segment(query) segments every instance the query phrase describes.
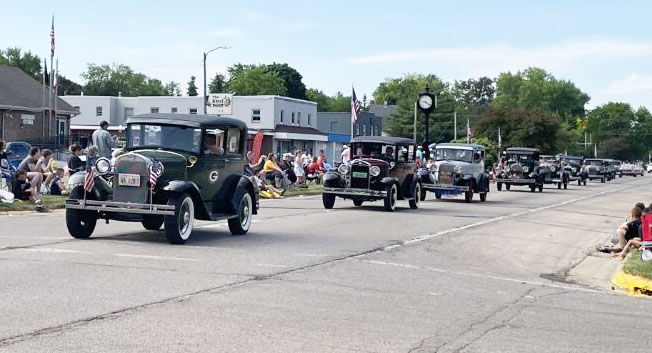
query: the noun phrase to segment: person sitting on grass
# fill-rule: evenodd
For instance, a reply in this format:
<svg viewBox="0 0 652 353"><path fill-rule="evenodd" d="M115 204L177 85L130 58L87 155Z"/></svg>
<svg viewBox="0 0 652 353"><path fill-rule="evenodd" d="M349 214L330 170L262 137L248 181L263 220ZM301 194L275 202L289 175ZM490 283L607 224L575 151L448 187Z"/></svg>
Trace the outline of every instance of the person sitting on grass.
<svg viewBox="0 0 652 353"><path fill-rule="evenodd" d="M632 217L635 217L634 210L638 210L638 219L629 223L631 224L635 224L628 228L625 237L628 240L620 252L613 254L613 257L620 260L623 260L629 252L633 246L641 246L640 222L640 218L642 213L639 209L635 207L632 212ZM650 213L650 209L646 208L644 213ZM629 228L633 228L635 226L635 230ZM638 221L637 225L634 223Z"/></svg>
<svg viewBox="0 0 652 353"><path fill-rule="evenodd" d="M642 212L640 208L635 206L631 211L631 215L628 219L628 221L624 227L621 226L617 231L617 245L613 247L600 247L599 251L610 253L608 252L612 252L619 253L623 251L627 243L632 239L639 236L640 219Z"/></svg>
<svg viewBox="0 0 652 353"><path fill-rule="evenodd" d="M307 167L307 169L309 174L313 175L319 179L322 177L326 170L325 170L323 162L317 157L313 157L312 161Z"/></svg>
<svg viewBox="0 0 652 353"><path fill-rule="evenodd" d="M29 180L31 185L35 187L37 191L40 191L40 188L43 181L43 176L42 172L38 169L37 162L40 157L40 151L38 147L31 147L29 154L19 165L17 169L22 170L26 172L27 179Z"/></svg>
<svg viewBox="0 0 652 353"><path fill-rule="evenodd" d="M611 241L615 246L602 246L598 248L599 251L607 253L616 252L621 252L627 241L625 236L630 226L630 222L635 221L632 215L632 211L630 214L622 224L620 224L614 232ZM645 204L638 202L640 203L635 204L634 208L638 209L641 213L645 208ZM638 221L638 225L640 226L640 221ZM631 225L631 227L635 227L635 225ZM632 232L632 230L629 231Z"/></svg>
<svg viewBox="0 0 652 353"><path fill-rule="evenodd" d="M44 179L43 183L47 188L50 184L50 183L55 176L57 167L56 162L52 156L52 151L48 149L43 149L41 152L41 156L37 162L37 170L43 174Z"/></svg>
<svg viewBox="0 0 652 353"><path fill-rule="evenodd" d="M12 182L12 191L16 200L21 200L26 201L31 198L39 211L43 209L43 205L36 184L32 183L28 178L28 174L24 169L20 169L16 172L16 176Z"/></svg>
<svg viewBox="0 0 652 353"><path fill-rule="evenodd" d="M51 196L52 195L67 195L68 193L67 189L63 180L64 175L64 171L63 168L57 168L55 175L52 180L49 187Z"/></svg>

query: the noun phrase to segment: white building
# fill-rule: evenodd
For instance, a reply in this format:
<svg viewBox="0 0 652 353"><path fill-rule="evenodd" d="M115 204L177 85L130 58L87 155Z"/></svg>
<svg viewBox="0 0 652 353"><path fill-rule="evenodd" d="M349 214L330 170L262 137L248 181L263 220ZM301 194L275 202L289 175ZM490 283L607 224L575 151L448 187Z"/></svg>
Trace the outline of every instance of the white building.
<svg viewBox="0 0 652 353"><path fill-rule="evenodd" d="M265 136L262 149L264 153L273 152L280 154L300 149L309 151L313 155L326 148L327 135L317 130L317 103L286 97L267 95L260 96L232 96L232 113L224 116L236 118L246 123L249 128L251 137L249 144L256 132L262 132ZM203 114L203 98L199 96L188 97L166 96L116 97L108 96L60 96L68 103L78 110L80 114L71 119L71 133L85 135L98 128L100 122L104 120L109 122L111 131L120 132L126 125L126 119L134 115L155 113Z"/></svg>

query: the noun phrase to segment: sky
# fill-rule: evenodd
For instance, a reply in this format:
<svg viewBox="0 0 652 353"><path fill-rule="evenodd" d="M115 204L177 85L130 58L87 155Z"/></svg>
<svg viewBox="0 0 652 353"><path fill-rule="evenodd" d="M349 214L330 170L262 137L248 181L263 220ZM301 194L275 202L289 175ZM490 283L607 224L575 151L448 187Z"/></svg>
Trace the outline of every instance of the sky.
<svg viewBox="0 0 652 353"><path fill-rule="evenodd" d="M218 46L229 46L228 50L218 50L208 54L207 69L209 78L235 63L287 63L300 72L307 87L333 94L340 91L348 96L353 85L359 98L366 94L370 99L379 82L409 73L434 74L449 82L483 76L495 77L502 72L514 72L534 66L545 69L559 79L570 80L591 97L588 109L611 101L623 101L635 106L652 107L652 29L649 24L652 2L638 1L556 1L384 1L282 1L121 1L30 1L0 0L4 20L0 26L0 48L19 47L49 59L51 15L55 15L56 51L60 73L83 84L81 76L88 64L126 64L136 71L162 80L180 82L184 91L191 75L197 76L199 88L202 83L202 53Z"/></svg>

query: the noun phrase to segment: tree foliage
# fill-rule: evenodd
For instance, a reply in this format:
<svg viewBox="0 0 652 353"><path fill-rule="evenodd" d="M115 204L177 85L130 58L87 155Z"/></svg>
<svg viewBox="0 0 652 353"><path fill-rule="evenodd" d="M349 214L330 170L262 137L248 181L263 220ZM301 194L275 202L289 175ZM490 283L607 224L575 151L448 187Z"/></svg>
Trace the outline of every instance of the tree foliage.
<svg viewBox="0 0 652 353"><path fill-rule="evenodd" d="M134 72L129 66L123 65L101 65L89 64L87 70L81 75L86 81L84 88L84 92L89 95L115 96L119 95L126 96L160 96L167 95L167 91L160 80L148 77L143 74Z"/></svg>
<svg viewBox="0 0 652 353"><path fill-rule="evenodd" d="M226 88L226 79L224 75L219 73L218 72L208 85L209 93L224 93Z"/></svg>
<svg viewBox="0 0 652 353"><path fill-rule="evenodd" d="M284 80L275 72L271 71L265 66L246 65L236 64L228 69L230 76L227 86L228 91L236 95L286 95L287 91Z"/></svg>
<svg viewBox="0 0 652 353"><path fill-rule="evenodd" d="M79 84L70 80L62 75L58 75L57 94L60 95L80 95L83 89L83 87Z"/></svg>
<svg viewBox="0 0 652 353"><path fill-rule="evenodd" d="M635 111L629 104L612 102L595 108L586 116L586 132L590 134L592 141L597 145L598 153L600 157L630 160L631 159L644 159L651 149L652 135L652 116L648 110L642 107Z"/></svg>
<svg viewBox="0 0 652 353"><path fill-rule="evenodd" d="M286 94L288 97L300 99L306 99L306 87L302 80L302 75L295 69L291 67L286 63L282 64L278 63L274 63L270 65L267 65L267 69L271 72L275 72L281 79L283 79L286 90Z"/></svg>
<svg viewBox="0 0 652 353"><path fill-rule="evenodd" d="M0 65L14 66L19 68L36 80L40 82L42 81L42 67L41 65L42 59L28 51L24 52L19 48L15 47L16 48L8 48L5 50L0 50Z"/></svg>
<svg viewBox="0 0 652 353"><path fill-rule="evenodd" d="M189 83L188 81L187 94L189 96L197 96L198 94L198 90L196 84L196 78L195 76L191 76Z"/></svg>

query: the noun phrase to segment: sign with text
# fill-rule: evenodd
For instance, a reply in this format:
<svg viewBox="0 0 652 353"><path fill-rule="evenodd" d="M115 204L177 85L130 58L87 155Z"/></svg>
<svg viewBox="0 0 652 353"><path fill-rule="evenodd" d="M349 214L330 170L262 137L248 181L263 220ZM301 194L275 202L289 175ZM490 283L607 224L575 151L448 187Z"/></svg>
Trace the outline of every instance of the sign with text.
<svg viewBox="0 0 652 353"><path fill-rule="evenodd" d="M252 162L255 163L258 161L261 155L262 149L262 145L264 136L262 132L258 132L255 136L253 141L252 148Z"/></svg>
<svg viewBox="0 0 652 353"><path fill-rule="evenodd" d="M232 114L232 108L233 96L232 94L218 93L211 93L207 95L206 109L206 113L212 115L228 115Z"/></svg>

